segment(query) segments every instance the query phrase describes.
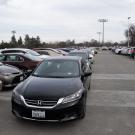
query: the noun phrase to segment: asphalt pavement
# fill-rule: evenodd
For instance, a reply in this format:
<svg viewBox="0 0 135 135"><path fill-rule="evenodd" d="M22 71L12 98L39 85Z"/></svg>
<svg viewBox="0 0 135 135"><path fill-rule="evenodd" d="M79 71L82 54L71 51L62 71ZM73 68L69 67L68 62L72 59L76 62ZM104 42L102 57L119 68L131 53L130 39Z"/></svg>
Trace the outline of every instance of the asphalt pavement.
<svg viewBox="0 0 135 135"><path fill-rule="evenodd" d="M20 120L13 116L11 112L11 105L10 101L11 95L12 90L0 92L0 135L59 135L135 135L135 60L129 58L125 56L116 55L109 52L104 51L97 54L95 58L95 62L93 66L93 72L91 83L91 89L88 94L87 105L87 112L86 117L82 120L76 120L69 122L61 123L35 122L23 120Z"/></svg>

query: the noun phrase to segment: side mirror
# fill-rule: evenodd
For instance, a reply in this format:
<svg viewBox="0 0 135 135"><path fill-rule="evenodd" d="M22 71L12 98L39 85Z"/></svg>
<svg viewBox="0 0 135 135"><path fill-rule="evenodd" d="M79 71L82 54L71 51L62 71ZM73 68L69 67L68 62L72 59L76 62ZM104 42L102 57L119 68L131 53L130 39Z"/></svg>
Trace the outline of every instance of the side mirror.
<svg viewBox="0 0 135 135"><path fill-rule="evenodd" d="M93 55L91 54L89 54L88 59L92 59Z"/></svg>
<svg viewBox="0 0 135 135"><path fill-rule="evenodd" d="M92 72L90 71L88 72L84 72L84 76L86 77L92 75Z"/></svg>
<svg viewBox="0 0 135 135"><path fill-rule="evenodd" d="M92 71L89 66L86 70L85 68L84 75L85 77L90 76L92 73Z"/></svg>

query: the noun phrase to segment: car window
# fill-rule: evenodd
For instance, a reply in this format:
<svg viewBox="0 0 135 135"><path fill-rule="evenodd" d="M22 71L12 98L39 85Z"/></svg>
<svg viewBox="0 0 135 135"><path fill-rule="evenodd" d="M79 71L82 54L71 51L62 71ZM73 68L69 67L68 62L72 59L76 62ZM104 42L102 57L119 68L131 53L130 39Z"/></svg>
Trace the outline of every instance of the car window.
<svg viewBox="0 0 135 135"><path fill-rule="evenodd" d="M8 55L6 61L17 61L17 59L16 55Z"/></svg>
<svg viewBox="0 0 135 135"><path fill-rule="evenodd" d="M24 58L20 56L19 55L17 60L23 62L24 60Z"/></svg>
<svg viewBox="0 0 135 135"><path fill-rule="evenodd" d="M0 61L4 61L6 57L5 55L0 55Z"/></svg>
<svg viewBox="0 0 135 135"><path fill-rule="evenodd" d="M39 54L44 55L51 55L46 51L38 51Z"/></svg>

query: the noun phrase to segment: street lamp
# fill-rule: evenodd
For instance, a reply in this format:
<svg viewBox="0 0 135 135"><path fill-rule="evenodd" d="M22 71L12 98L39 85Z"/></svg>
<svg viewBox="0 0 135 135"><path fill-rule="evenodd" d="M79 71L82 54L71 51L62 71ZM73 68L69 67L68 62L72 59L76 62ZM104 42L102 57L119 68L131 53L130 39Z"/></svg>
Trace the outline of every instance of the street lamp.
<svg viewBox="0 0 135 135"><path fill-rule="evenodd" d="M130 32L129 34L130 26L129 22L131 18L132 17L128 17L128 48L130 45L130 38L129 36Z"/></svg>
<svg viewBox="0 0 135 135"><path fill-rule="evenodd" d="M97 32L97 33L99 36L99 45L100 43L100 37L102 33L101 32Z"/></svg>
<svg viewBox="0 0 135 135"><path fill-rule="evenodd" d="M103 23L103 27L102 38L102 45L104 45L104 23L109 21L106 19L99 19L98 21L102 23Z"/></svg>
<svg viewBox="0 0 135 135"><path fill-rule="evenodd" d="M10 32L13 34L14 37L16 33L16 31L14 30Z"/></svg>

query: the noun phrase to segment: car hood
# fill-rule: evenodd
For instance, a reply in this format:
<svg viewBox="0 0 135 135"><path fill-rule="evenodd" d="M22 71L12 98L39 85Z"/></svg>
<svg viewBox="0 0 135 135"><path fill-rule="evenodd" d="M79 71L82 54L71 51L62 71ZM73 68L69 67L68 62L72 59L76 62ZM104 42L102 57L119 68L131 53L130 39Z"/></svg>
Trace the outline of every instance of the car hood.
<svg viewBox="0 0 135 135"><path fill-rule="evenodd" d="M3 73L11 73L12 74L17 73L21 73L21 71L17 68L13 66L7 65L3 65L5 64L1 65L0 66L0 72Z"/></svg>
<svg viewBox="0 0 135 135"><path fill-rule="evenodd" d="M68 96L76 92L82 88L82 83L80 78L79 77L77 78L43 78L31 76L25 81L24 81L22 90L22 94L26 99L45 100L58 100L60 98Z"/></svg>

